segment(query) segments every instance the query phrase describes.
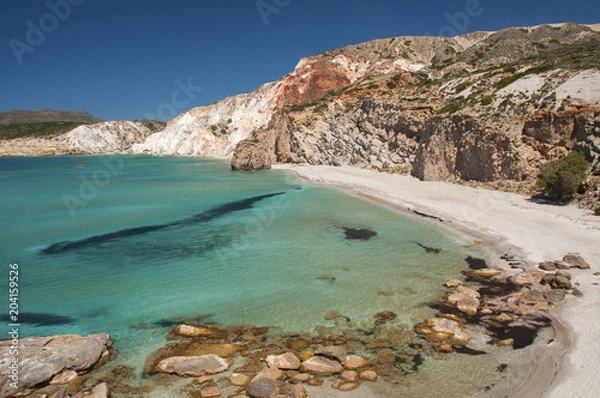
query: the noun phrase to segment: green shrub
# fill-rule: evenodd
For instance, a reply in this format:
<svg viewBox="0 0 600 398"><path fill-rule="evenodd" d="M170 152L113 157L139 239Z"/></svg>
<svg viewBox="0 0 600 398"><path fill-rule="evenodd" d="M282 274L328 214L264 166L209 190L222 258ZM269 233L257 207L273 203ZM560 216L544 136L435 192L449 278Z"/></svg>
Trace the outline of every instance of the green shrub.
<svg viewBox="0 0 600 398"><path fill-rule="evenodd" d="M485 96L484 96L481 101L481 105L486 106L492 104L493 100L493 96L489 95Z"/></svg>
<svg viewBox="0 0 600 398"><path fill-rule="evenodd" d="M514 82L524 76L524 73L519 73L517 74L505 77L498 81L495 85L496 89L501 89L506 87Z"/></svg>
<svg viewBox="0 0 600 398"><path fill-rule="evenodd" d="M386 84L389 89L395 89L397 86L397 84L392 81L388 81Z"/></svg>
<svg viewBox="0 0 600 398"><path fill-rule="evenodd" d="M558 160L547 163L541 166L538 178L538 186L542 189L542 193L553 200L562 201L569 201L573 198L586 176L586 172L590 164L580 152L573 151L564 159Z"/></svg>
<svg viewBox="0 0 600 398"><path fill-rule="evenodd" d="M88 123L69 121L52 121L50 122L40 122L16 123L0 125L0 140L6 140L30 137L50 137L62 134L68 132L77 127Z"/></svg>
<svg viewBox="0 0 600 398"><path fill-rule="evenodd" d="M466 81L461 83L456 86L455 91L456 93L460 93L461 92L472 85L473 83L469 81Z"/></svg>
<svg viewBox="0 0 600 398"><path fill-rule="evenodd" d="M595 209L595 214L596 216L600 216L600 206Z"/></svg>
<svg viewBox="0 0 600 398"><path fill-rule="evenodd" d="M462 108L462 104L461 103L457 101L453 101L448 104L442 108L438 111L438 114L448 113L452 113L457 111L461 109Z"/></svg>

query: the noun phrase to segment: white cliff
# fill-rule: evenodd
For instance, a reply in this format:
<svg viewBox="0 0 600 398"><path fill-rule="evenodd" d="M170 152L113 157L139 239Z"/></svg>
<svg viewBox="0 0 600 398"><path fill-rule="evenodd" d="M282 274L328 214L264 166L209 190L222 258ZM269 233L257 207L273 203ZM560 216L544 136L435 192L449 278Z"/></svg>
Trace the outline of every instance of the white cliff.
<svg viewBox="0 0 600 398"><path fill-rule="evenodd" d="M98 153L128 152L133 144L143 140L162 127L162 124L154 121L110 121L88 125L83 125L57 137L56 140L82 152Z"/></svg>

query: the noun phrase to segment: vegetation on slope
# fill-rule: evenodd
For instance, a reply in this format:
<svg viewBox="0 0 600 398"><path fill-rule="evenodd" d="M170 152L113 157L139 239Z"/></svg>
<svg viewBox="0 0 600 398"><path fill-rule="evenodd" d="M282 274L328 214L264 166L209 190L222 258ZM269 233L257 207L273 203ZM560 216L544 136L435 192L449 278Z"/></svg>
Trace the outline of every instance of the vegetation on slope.
<svg viewBox="0 0 600 398"><path fill-rule="evenodd" d="M20 138L26 138L35 137L39 138L44 137L53 137L67 132L85 123L74 121L52 121L50 122L15 123L10 124L0 125L0 139L6 140Z"/></svg>
<svg viewBox="0 0 600 398"><path fill-rule="evenodd" d="M551 199L556 201L567 202L573 199L578 189L582 184L586 177L586 172L590 164L580 152L573 151L564 159L554 161L544 164L540 168L538 184L542 189L542 193Z"/></svg>

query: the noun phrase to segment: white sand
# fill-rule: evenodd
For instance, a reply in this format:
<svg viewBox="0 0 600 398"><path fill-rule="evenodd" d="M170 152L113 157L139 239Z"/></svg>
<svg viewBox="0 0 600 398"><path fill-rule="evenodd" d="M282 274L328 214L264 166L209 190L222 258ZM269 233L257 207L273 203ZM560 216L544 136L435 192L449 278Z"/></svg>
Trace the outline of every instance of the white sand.
<svg viewBox="0 0 600 398"><path fill-rule="evenodd" d="M440 225L464 233L469 229L471 236L479 236L493 245L523 256L534 264L544 260L560 259L569 252L578 252L590 263L592 270L572 270L573 282L582 293L582 297L569 296L566 301L553 312L565 327L568 333L561 338L569 344L567 354L562 358L544 358L538 370L524 389L519 390L512 396L575 397L587 397L598 396L600 389L600 321L600 276L593 275L600 270L600 218L587 211L571 206L554 206L535 203L523 196L438 182L423 182L411 177L385 174L354 168L339 168L323 166L276 165L276 169L286 169L307 180L340 188L350 193L376 200L399 210L417 211L440 218L445 222L433 221ZM555 326L559 334L562 328L559 324Z"/></svg>

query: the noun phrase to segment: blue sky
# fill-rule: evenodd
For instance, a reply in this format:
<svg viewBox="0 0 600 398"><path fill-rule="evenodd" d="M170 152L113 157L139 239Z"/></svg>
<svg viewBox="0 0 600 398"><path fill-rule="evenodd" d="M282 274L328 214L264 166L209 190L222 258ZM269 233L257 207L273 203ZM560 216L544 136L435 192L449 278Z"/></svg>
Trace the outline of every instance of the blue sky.
<svg viewBox="0 0 600 398"><path fill-rule="evenodd" d="M480 30L496 30L507 27L559 22L600 23L600 3L596 0L537 0L527 1L505 0L446 0L407 2L396 0L364 1L352 0L118 0L3 0L0 9L0 111L15 109L40 109L85 110L105 120L147 118L167 119L192 107L211 103L230 95L250 91L262 84L279 78L292 70L300 58L347 45L379 38L408 35L449 35Z"/></svg>

